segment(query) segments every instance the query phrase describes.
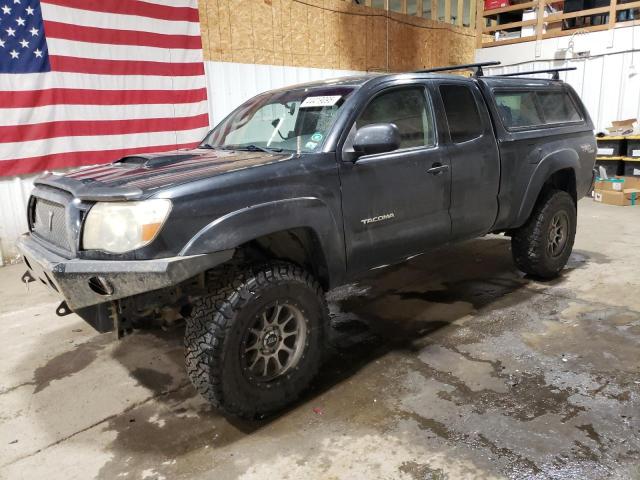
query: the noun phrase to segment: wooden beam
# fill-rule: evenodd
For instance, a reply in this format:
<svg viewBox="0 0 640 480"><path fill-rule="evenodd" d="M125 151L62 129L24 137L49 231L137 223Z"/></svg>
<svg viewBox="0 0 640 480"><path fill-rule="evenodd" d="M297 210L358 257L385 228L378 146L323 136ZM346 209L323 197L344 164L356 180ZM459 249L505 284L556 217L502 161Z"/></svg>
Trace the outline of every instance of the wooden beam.
<svg viewBox="0 0 640 480"><path fill-rule="evenodd" d="M483 48L482 37L482 31L485 25L484 12L484 0L476 0L476 48Z"/></svg>
<svg viewBox="0 0 640 480"><path fill-rule="evenodd" d="M546 1L542 0L538 4L536 10L536 32L535 30L536 37L536 41L541 41L544 29L544 22L545 18L544 17Z"/></svg>
<svg viewBox="0 0 640 480"><path fill-rule="evenodd" d="M553 23L561 21L561 20L593 15L606 13L610 11L610 5L605 7L601 7L578 11L567 13L555 13L547 16L544 20L545 23Z"/></svg>
<svg viewBox="0 0 640 480"><path fill-rule="evenodd" d="M574 34L579 31L584 33L606 30L610 28L608 24L603 25L598 25L586 27L578 28L567 30L561 30L552 32L544 33L542 37L543 39L560 37L565 36L569 36Z"/></svg>
<svg viewBox="0 0 640 480"><path fill-rule="evenodd" d="M431 19L435 21L439 20L438 19L438 0L430 0L431 2Z"/></svg>
<svg viewBox="0 0 640 480"><path fill-rule="evenodd" d="M483 48L496 46L514 44L526 42L530 41L535 40L536 36L532 35L530 36L515 38L513 38L482 43Z"/></svg>
<svg viewBox="0 0 640 480"><path fill-rule="evenodd" d="M476 0L470 0L469 7L469 27L473 29L475 29L477 25L476 22Z"/></svg>
<svg viewBox="0 0 640 480"><path fill-rule="evenodd" d="M617 0L610 0L609 11L609 19L608 24L609 28L613 28L615 26L616 20L616 12Z"/></svg>
<svg viewBox="0 0 640 480"><path fill-rule="evenodd" d="M423 16L423 0L416 0L416 16L421 17Z"/></svg>
<svg viewBox="0 0 640 480"><path fill-rule="evenodd" d="M406 15L407 13L407 0L401 0L401 13Z"/></svg>
<svg viewBox="0 0 640 480"><path fill-rule="evenodd" d="M523 10L528 9L534 7L538 5L538 0L527 2L509 6L495 9L489 10L484 11L483 16L485 17L513 11Z"/></svg>
<svg viewBox="0 0 640 480"><path fill-rule="evenodd" d="M451 0L444 0L444 7L445 5L444 12L444 22L450 24L451 22Z"/></svg>
<svg viewBox="0 0 640 480"><path fill-rule="evenodd" d="M635 1L633 2L625 3L616 5L616 9L617 11L630 9L639 8L640 8L640 1Z"/></svg>
<svg viewBox="0 0 640 480"><path fill-rule="evenodd" d="M456 25L461 26L463 25L464 5L464 0L457 0L458 4L457 3L456 24Z"/></svg>
<svg viewBox="0 0 640 480"><path fill-rule="evenodd" d="M530 19L532 20L521 21L502 24L497 24L483 29L483 33L489 33L501 30L506 30L512 28L527 26L536 25L537 23L537 19Z"/></svg>

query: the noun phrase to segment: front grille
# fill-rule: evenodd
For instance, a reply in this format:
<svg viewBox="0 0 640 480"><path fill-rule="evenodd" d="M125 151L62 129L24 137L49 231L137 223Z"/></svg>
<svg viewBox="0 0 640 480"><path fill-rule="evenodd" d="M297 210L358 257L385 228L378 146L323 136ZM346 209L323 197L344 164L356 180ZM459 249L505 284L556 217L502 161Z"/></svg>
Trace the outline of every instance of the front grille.
<svg viewBox="0 0 640 480"><path fill-rule="evenodd" d="M63 205L41 198L34 198L35 205L32 228L32 232L41 238L54 245L68 251L72 250L69 242L65 210Z"/></svg>

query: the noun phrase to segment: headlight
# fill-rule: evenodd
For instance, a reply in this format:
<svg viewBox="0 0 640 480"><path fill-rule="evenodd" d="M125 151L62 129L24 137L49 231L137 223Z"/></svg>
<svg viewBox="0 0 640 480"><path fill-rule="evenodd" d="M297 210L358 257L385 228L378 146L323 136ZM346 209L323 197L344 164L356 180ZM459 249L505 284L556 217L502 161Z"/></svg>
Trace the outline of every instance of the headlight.
<svg viewBox="0 0 640 480"><path fill-rule="evenodd" d="M148 244L156 237L169 214L172 205L170 200L164 199L152 199L143 201L131 202L98 202L90 210L84 224L83 241L83 248L100 250L112 253L122 253L136 249Z"/></svg>

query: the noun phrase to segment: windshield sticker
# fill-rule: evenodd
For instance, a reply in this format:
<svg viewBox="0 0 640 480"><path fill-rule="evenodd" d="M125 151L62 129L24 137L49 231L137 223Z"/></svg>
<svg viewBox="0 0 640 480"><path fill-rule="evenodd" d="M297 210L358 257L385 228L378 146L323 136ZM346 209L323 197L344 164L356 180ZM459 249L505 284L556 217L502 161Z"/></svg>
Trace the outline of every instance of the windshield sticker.
<svg viewBox="0 0 640 480"><path fill-rule="evenodd" d="M308 97L301 103L300 108L314 108L319 107L332 106L336 104L342 97L341 95L336 95L334 96L318 96Z"/></svg>
<svg viewBox="0 0 640 480"><path fill-rule="evenodd" d="M311 150L315 149L317 147L318 143L310 141L305 144L305 148Z"/></svg>
<svg viewBox="0 0 640 480"><path fill-rule="evenodd" d="M322 133L318 132L316 132L311 136L311 140L314 142L318 142L322 141L323 137Z"/></svg>

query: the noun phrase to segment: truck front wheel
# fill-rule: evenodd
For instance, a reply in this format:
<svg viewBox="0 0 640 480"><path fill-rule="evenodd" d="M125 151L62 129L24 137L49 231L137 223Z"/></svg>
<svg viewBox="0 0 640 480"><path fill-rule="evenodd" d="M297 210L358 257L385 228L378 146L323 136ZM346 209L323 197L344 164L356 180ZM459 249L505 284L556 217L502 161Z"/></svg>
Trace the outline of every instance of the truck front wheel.
<svg viewBox="0 0 640 480"><path fill-rule="evenodd" d="M512 253L516 266L524 272L541 278L548 279L557 277L566 264L573 248L576 230L576 219L577 215L576 206L571 196L565 191L550 189L543 194L535 206L529 219L523 226L513 232L512 239Z"/></svg>
<svg viewBox="0 0 640 480"><path fill-rule="evenodd" d="M186 323L185 342L187 370L191 381L199 392L215 406L226 413L247 418L255 418L275 412L296 399L309 383L319 368L324 342L324 333L328 312L323 292L316 280L303 269L290 263L275 262L257 267L228 266L211 274L206 285L210 293L197 299Z"/></svg>

